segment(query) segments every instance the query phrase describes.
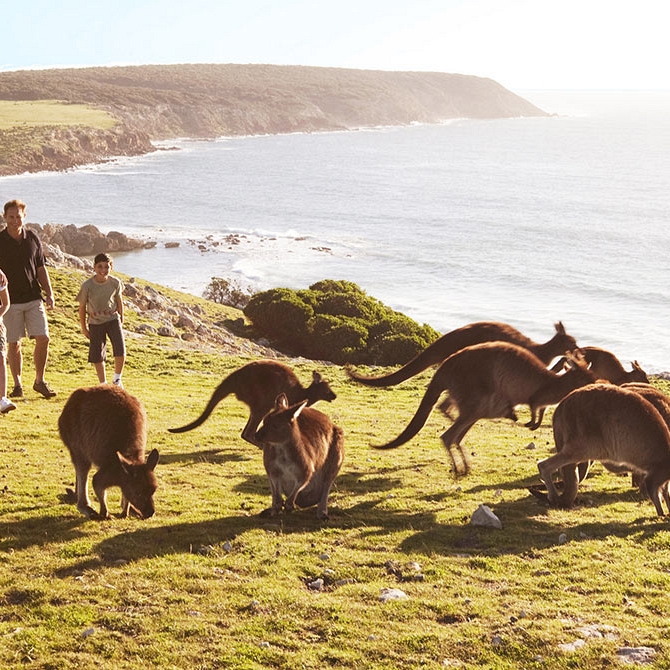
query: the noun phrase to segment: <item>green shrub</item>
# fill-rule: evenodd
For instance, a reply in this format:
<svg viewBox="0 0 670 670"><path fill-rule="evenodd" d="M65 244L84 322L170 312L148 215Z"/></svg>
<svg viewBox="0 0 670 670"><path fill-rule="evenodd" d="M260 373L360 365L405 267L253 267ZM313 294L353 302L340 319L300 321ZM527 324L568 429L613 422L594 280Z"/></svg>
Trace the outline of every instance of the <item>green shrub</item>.
<svg viewBox="0 0 670 670"><path fill-rule="evenodd" d="M440 335L428 325L420 325L405 315L396 312L376 299L368 296L356 284L347 281L323 280L304 290L277 288L254 295L243 310L259 335L267 338L279 349L291 354L338 363L393 365L405 362L421 351Z"/></svg>

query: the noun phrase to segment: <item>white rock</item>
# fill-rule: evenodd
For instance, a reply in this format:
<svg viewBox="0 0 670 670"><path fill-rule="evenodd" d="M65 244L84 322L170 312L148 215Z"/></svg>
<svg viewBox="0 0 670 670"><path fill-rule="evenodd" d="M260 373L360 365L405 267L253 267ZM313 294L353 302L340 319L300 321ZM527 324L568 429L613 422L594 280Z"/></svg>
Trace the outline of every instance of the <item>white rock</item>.
<svg viewBox="0 0 670 670"><path fill-rule="evenodd" d="M380 595L379 600L382 602L387 602L393 600L401 600L408 599L407 594L403 591L399 589L393 588L383 588Z"/></svg>
<svg viewBox="0 0 670 670"><path fill-rule="evenodd" d="M489 527L500 529L502 528L502 524L500 520L492 511L488 506L481 504L473 514L470 521L470 525Z"/></svg>
<svg viewBox="0 0 670 670"><path fill-rule="evenodd" d="M624 647L617 650L617 655L623 663L631 664L635 663L642 664L648 664L653 663L656 653L655 649L648 647L640 647L634 648L628 647Z"/></svg>
<svg viewBox="0 0 670 670"><path fill-rule="evenodd" d="M569 643L558 644L558 648L562 651L567 652L573 652L583 647L586 643L584 639L578 639L574 641Z"/></svg>
<svg viewBox="0 0 670 670"><path fill-rule="evenodd" d="M320 591L322 590L324 585L324 581L321 577L307 584L308 588L311 590L316 591Z"/></svg>

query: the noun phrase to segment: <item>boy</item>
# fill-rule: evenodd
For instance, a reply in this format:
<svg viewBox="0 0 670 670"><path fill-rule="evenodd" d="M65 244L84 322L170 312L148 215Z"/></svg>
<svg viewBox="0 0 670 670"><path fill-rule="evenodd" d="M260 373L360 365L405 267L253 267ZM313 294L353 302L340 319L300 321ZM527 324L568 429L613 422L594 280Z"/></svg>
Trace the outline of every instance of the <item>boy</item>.
<svg viewBox="0 0 670 670"><path fill-rule="evenodd" d="M106 338L109 337L113 349L115 371L112 384L122 386L121 378L125 361L125 346L122 328L123 318L122 281L110 274L112 260L106 253L100 253L94 257L94 276L83 282L78 295L80 324L82 333L89 339L89 352L88 361L94 365L100 384L106 383L105 361L106 357Z"/></svg>

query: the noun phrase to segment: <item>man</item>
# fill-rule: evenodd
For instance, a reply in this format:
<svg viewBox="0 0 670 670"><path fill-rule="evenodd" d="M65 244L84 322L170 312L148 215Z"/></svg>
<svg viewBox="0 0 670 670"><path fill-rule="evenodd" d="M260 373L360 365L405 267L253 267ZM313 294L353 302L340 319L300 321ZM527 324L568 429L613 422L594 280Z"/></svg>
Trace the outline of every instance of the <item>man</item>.
<svg viewBox="0 0 670 670"><path fill-rule="evenodd" d="M48 399L56 395L46 382L44 376L48 356L49 340L49 329L42 298L44 290L47 309L54 308L54 298L41 243L38 237L24 226L26 204L19 200L12 200L4 204L4 217L7 229L0 231L0 269L6 274L9 286L10 307L3 317L7 332L8 360L15 386L9 396L14 398L23 396L21 339L26 335L35 340L34 355L35 377L33 389Z"/></svg>

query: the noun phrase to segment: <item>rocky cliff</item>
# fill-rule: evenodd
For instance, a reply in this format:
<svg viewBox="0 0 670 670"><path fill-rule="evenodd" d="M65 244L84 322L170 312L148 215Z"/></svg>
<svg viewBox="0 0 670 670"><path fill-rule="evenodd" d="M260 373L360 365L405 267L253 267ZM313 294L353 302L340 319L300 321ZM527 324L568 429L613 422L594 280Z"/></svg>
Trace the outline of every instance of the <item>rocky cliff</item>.
<svg viewBox="0 0 670 670"><path fill-rule="evenodd" d="M435 123L454 118L493 118L546 115L543 111L492 80L473 76L428 72L397 72L272 65L178 65L92 68L9 72L0 72L0 100L56 100L91 105L109 111L119 122L113 130L105 131L83 128L62 128L10 129L0 133L0 175L33 170L60 169L88 162L96 162L115 155L135 155L152 150L151 141L180 137L206 137L340 130L381 125L403 125L411 123ZM20 134L32 133L29 139Z"/></svg>

